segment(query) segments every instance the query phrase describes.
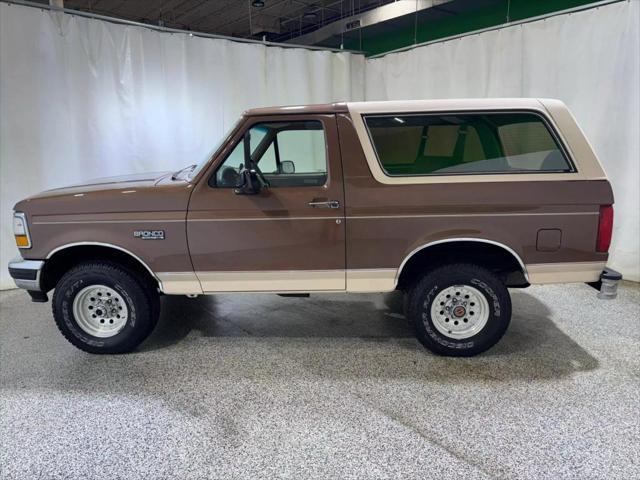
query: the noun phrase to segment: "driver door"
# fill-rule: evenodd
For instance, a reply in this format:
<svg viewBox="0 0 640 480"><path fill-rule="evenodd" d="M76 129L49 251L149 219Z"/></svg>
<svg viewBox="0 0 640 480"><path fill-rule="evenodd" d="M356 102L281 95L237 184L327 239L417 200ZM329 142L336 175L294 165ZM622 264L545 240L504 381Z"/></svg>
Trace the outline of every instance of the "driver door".
<svg viewBox="0 0 640 480"><path fill-rule="evenodd" d="M187 218L187 234L193 266L204 292L260 291L289 292L329 291L345 290L345 234L343 181L335 115L275 115L247 117L229 144L214 160L196 187L191 198ZM247 165L248 153L257 168L258 175L267 185L254 195L240 194L241 172Z"/></svg>

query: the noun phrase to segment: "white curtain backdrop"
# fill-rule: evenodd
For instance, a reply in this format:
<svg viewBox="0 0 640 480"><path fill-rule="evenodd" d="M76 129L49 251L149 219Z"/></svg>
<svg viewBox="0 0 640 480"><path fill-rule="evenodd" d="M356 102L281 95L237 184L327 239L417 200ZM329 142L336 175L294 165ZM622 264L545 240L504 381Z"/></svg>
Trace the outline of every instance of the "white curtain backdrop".
<svg viewBox="0 0 640 480"><path fill-rule="evenodd" d="M483 97L541 97L561 99L569 106L596 151L612 183L615 196L615 226L610 265L622 272L627 279L640 280L640 192L640 118L639 33L640 1L632 0L583 11L437 43L367 61L366 70L365 95L367 100Z"/></svg>
<svg viewBox="0 0 640 480"><path fill-rule="evenodd" d="M359 55L270 47L163 32L0 3L0 289L13 287L5 265L17 253L11 233L10 211L17 200L42 190L100 176L155 170L175 169L200 160L244 110L253 106L354 100L512 96L560 98L569 105L591 141L613 183L616 199L616 222L611 264L631 279L640 280L639 240L640 148L639 1L635 0L447 41L367 61Z"/></svg>
<svg viewBox="0 0 640 480"><path fill-rule="evenodd" d="M11 212L15 201L42 190L100 176L174 169L199 161L234 122L244 109L259 106L332 102L347 99L363 99L364 57L360 55L271 47L179 34L172 34L46 11L35 8L0 3L0 288L14 288L5 266L18 253L12 238Z"/></svg>

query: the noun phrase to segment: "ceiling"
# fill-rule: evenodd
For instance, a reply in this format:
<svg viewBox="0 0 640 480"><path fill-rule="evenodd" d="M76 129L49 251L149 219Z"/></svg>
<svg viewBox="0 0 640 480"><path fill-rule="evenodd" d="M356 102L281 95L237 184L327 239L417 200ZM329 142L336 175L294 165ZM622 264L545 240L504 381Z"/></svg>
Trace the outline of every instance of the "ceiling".
<svg viewBox="0 0 640 480"><path fill-rule="evenodd" d="M263 0L264 6L260 7L251 4L260 4L252 0L64 0L64 7L144 23L179 29L236 37L282 42L317 29L336 20L369 10L394 1L395 0ZM42 4L48 0L40 0Z"/></svg>
<svg viewBox="0 0 640 480"><path fill-rule="evenodd" d="M65 8L162 27L247 39L359 51L367 55L374 55L426 42L479 30L560 10L584 6L596 0L281 0L30 0L39 3L64 4Z"/></svg>

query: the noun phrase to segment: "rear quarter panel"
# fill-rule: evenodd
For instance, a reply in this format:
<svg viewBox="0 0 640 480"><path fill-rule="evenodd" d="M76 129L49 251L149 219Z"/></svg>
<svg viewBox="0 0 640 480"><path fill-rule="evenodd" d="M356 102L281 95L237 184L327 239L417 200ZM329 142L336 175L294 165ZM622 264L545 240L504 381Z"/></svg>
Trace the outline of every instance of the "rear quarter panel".
<svg viewBox="0 0 640 480"><path fill-rule="evenodd" d="M349 114L339 114L338 121L344 168L345 194L347 225L347 269L397 269L412 251L432 242L447 239L466 238L483 239L500 243L512 249L533 272L537 265L560 264L574 262L606 262L607 254L595 252L599 210L600 205L613 203L612 189L607 179L587 180L581 175L576 175L576 180L548 180L458 183L443 182L422 184L388 185L378 182L373 176ZM536 249L537 232L542 229L562 229L561 247L553 253Z"/></svg>

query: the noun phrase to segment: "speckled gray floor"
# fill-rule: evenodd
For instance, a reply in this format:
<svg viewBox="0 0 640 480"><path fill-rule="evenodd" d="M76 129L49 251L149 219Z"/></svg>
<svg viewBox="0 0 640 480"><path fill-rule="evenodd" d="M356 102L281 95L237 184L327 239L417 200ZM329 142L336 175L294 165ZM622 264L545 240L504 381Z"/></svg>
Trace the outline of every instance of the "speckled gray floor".
<svg viewBox="0 0 640 480"><path fill-rule="evenodd" d="M640 479L640 356L640 287L625 283L616 302L597 301L593 290L583 285L538 287L512 292L515 314L510 329L496 349L472 359L437 358L424 350L414 339L401 314L401 299L396 295L313 296L309 299L282 298L270 295L228 295L196 299L164 298L163 315L157 331L137 353L121 356L93 356L75 349L58 333L50 315L50 304L31 304L20 290L0 293L0 475L3 479L68 478L88 479L321 478L473 479L478 478L582 479Z"/></svg>

